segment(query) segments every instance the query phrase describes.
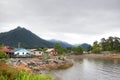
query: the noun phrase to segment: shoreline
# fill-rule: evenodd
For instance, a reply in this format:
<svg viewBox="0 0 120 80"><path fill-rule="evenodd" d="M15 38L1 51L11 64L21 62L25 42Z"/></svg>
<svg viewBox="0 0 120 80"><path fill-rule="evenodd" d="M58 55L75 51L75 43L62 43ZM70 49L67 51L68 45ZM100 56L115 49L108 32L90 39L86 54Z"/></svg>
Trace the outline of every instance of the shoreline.
<svg viewBox="0 0 120 80"><path fill-rule="evenodd" d="M66 58L58 59L60 58L55 59L57 58L53 58L46 60L41 60L38 58L28 58L30 59L24 58L16 58L18 59L12 58L7 61L7 64L9 64L19 68L22 68L27 70L36 71L36 72L38 71L45 70L49 71L50 70L56 70L65 69L70 67L74 65L74 60L86 58L99 58L110 59L114 59L112 60L116 59L120 60L120 54L84 54L80 55L73 55L63 56ZM58 55L57 57L59 57Z"/></svg>
<svg viewBox="0 0 120 80"><path fill-rule="evenodd" d="M12 58L8 60L7 63L8 64L12 65L17 68L25 69L27 71L32 71L34 73L41 73L43 71L56 70L65 69L70 67L73 66L73 61L70 59L64 58L66 59L55 59L41 60L38 58L20 58L14 59L16 58Z"/></svg>
<svg viewBox="0 0 120 80"><path fill-rule="evenodd" d="M70 55L70 58L76 59L89 58L99 58L112 59L120 59L120 54L97 54L91 53L93 54L89 54L77 55ZM69 56L68 55L68 57L69 57Z"/></svg>

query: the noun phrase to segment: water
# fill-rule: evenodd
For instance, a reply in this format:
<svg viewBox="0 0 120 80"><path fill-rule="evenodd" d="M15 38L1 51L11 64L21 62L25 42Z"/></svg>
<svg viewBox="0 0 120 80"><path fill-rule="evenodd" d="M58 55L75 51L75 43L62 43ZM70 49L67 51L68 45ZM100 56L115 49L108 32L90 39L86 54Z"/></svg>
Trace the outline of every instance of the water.
<svg viewBox="0 0 120 80"><path fill-rule="evenodd" d="M120 60L116 60L104 59L91 59L86 58L79 60L75 61L74 65L70 68L64 70L60 70L52 71L51 74L56 77L59 77L63 80L120 80Z"/></svg>

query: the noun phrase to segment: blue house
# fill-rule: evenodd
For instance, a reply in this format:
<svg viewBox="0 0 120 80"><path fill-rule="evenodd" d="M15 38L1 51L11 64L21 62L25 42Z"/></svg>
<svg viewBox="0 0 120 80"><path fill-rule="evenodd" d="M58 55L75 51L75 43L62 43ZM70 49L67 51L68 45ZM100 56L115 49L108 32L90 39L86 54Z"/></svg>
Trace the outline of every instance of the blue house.
<svg viewBox="0 0 120 80"><path fill-rule="evenodd" d="M22 48L18 48L16 49L15 49L11 51L10 52L13 58L14 57L30 57L31 56L31 52L29 50Z"/></svg>

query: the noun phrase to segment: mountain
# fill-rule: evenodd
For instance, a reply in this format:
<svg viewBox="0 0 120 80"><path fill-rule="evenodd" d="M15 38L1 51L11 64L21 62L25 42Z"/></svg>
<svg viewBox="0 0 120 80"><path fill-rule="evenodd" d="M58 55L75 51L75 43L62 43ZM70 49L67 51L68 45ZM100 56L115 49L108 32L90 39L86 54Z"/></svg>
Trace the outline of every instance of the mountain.
<svg viewBox="0 0 120 80"><path fill-rule="evenodd" d="M51 43L39 37L30 31L24 28L18 27L17 28L8 32L0 33L0 44L8 45L13 47L17 47L18 46L18 42L19 43L21 47L27 47L31 48L36 47L52 47L53 45L53 43Z"/></svg>
<svg viewBox="0 0 120 80"><path fill-rule="evenodd" d="M89 45L90 44L84 43L82 44L81 45L84 50L88 50L87 49Z"/></svg>
<svg viewBox="0 0 120 80"><path fill-rule="evenodd" d="M63 47L67 47L65 48L70 47L74 47L72 45L66 42L58 40L52 39L48 41L54 44L58 43Z"/></svg>
<svg viewBox="0 0 120 80"><path fill-rule="evenodd" d="M76 44L73 46L82 46L82 47L85 51L89 45L90 44L84 43L80 44Z"/></svg>

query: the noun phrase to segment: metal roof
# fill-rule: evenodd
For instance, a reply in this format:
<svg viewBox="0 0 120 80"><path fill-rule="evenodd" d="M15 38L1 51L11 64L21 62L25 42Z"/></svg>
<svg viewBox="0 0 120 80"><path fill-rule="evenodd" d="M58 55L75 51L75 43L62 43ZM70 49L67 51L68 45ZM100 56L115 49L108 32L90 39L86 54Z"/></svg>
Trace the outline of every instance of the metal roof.
<svg viewBox="0 0 120 80"><path fill-rule="evenodd" d="M25 52L29 53L31 52L26 49L22 48L18 48L16 49L15 49L9 52L15 53L13 52Z"/></svg>

